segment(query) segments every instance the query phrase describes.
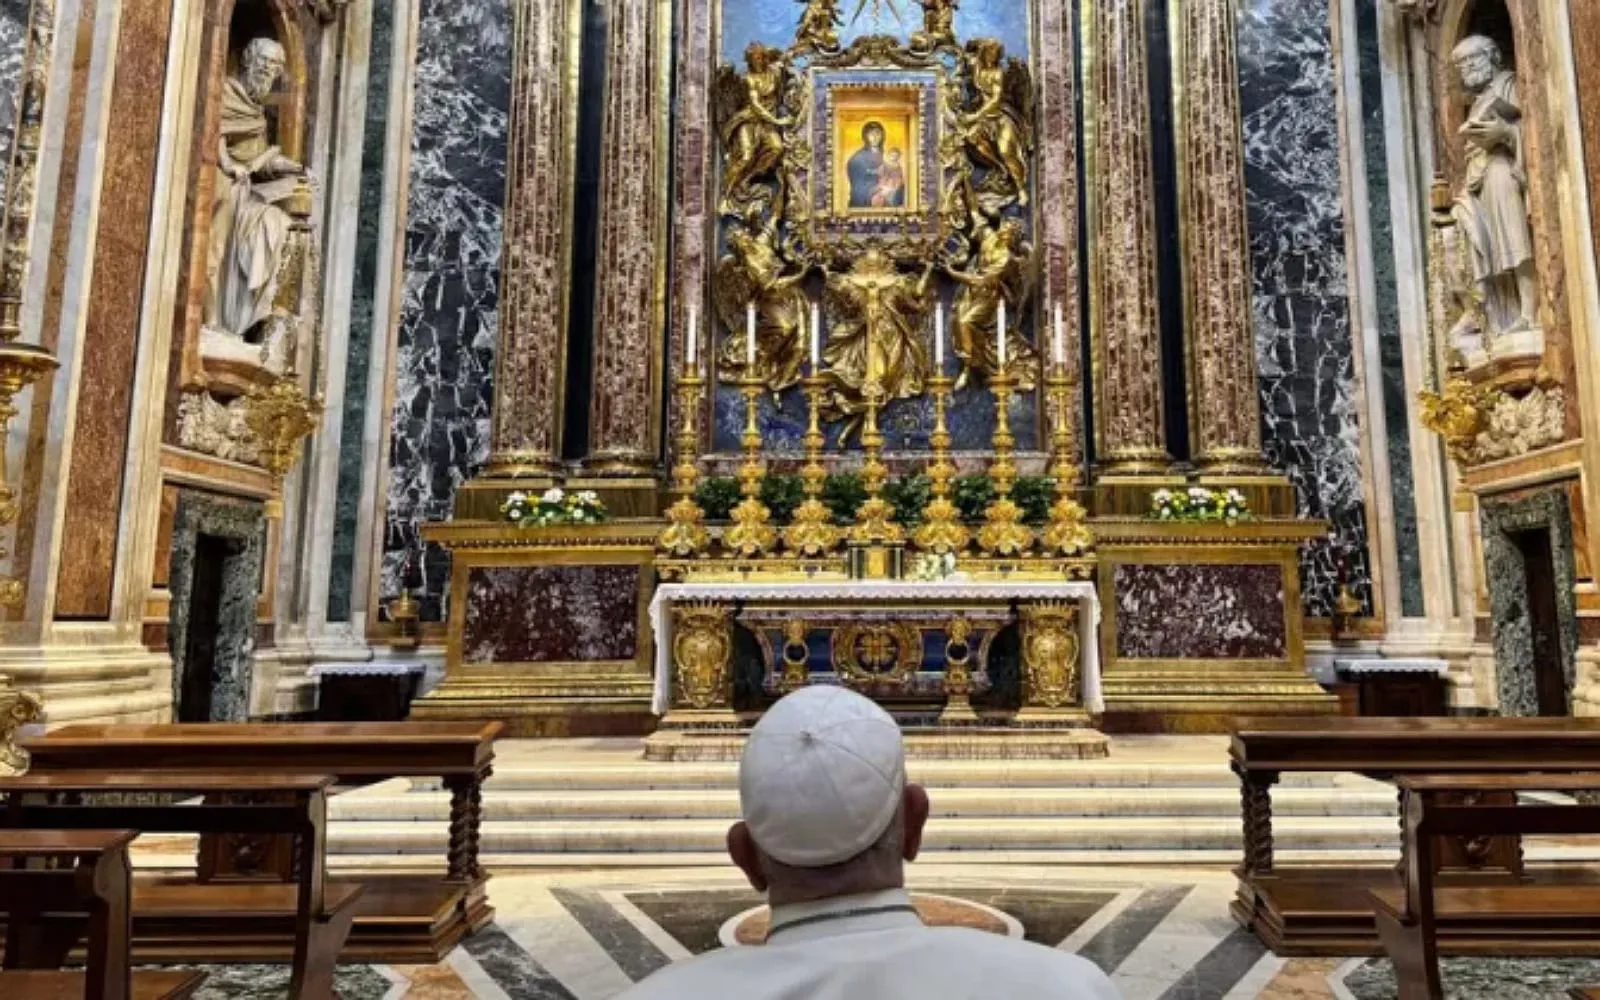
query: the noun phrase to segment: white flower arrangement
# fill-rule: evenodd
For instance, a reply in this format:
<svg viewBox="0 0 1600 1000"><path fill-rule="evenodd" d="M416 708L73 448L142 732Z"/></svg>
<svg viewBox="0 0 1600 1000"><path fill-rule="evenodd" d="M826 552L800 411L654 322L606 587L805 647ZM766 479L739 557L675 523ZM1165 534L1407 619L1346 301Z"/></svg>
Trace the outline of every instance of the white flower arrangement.
<svg viewBox="0 0 1600 1000"><path fill-rule="evenodd" d="M521 491L512 492L500 508L501 515L509 522L520 527L544 527L563 524L590 524L605 521L608 510L593 491L567 492L559 488L551 488L536 499Z"/></svg>
<svg viewBox="0 0 1600 1000"><path fill-rule="evenodd" d="M1238 489L1217 490L1201 487L1192 487L1183 491L1161 489L1152 494L1150 517L1161 520L1184 521L1221 521L1230 524L1251 516L1247 497Z"/></svg>
<svg viewBox="0 0 1600 1000"><path fill-rule="evenodd" d="M918 582L935 582L948 579L956 575L957 561L955 553L948 553L941 554L927 553L919 556L912 569L912 578Z"/></svg>

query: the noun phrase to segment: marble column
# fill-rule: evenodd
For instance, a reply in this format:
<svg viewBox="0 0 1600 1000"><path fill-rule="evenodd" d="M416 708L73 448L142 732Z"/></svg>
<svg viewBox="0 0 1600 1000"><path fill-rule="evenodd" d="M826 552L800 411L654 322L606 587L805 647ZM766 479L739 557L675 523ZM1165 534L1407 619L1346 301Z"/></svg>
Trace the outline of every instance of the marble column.
<svg viewBox="0 0 1600 1000"><path fill-rule="evenodd" d="M1166 473L1171 463L1165 438L1160 331L1155 268L1154 194L1146 23L1150 0L1087 0L1086 19L1093 55L1087 86L1091 123L1092 242L1091 305L1096 346L1096 423L1100 457L1109 475Z"/></svg>
<svg viewBox="0 0 1600 1000"><path fill-rule="evenodd" d="M656 0L622 0L608 5L603 130L599 252L596 273L596 305L593 338L593 381L588 468L593 473L623 476L653 474L661 454L662 285L665 261L668 65L667 48L670 44L670 10Z"/></svg>
<svg viewBox="0 0 1600 1000"><path fill-rule="evenodd" d="M1187 332L1189 347L1193 454L1202 471L1215 475L1246 475L1266 472L1261 444L1259 391L1252 314L1252 280L1246 210L1236 38L1237 9L1234 0L1174 0L1176 72L1174 82L1181 191L1180 206Z"/></svg>
<svg viewBox="0 0 1600 1000"><path fill-rule="evenodd" d="M492 428L492 451L485 474L492 477L537 477L550 475L559 468L561 446L577 121L577 65L581 26L581 0L513 0L512 92L508 142L504 247Z"/></svg>

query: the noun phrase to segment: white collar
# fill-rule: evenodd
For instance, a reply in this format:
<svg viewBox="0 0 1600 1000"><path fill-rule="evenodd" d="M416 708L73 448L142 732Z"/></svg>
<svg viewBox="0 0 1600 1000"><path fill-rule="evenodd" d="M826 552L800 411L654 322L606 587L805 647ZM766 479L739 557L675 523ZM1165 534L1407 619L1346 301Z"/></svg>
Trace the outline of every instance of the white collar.
<svg viewBox="0 0 1600 1000"><path fill-rule="evenodd" d="M890 889L802 903L789 904L773 907L769 943L784 945L839 935L920 926L922 922L912 906L909 894L903 889Z"/></svg>

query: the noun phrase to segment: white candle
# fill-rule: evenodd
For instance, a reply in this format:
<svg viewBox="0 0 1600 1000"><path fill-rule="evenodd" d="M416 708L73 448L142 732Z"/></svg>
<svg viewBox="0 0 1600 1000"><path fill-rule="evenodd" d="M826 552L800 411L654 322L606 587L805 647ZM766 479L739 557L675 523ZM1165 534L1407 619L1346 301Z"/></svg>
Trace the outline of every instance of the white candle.
<svg viewBox="0 0 1600 1000"><path fill-rule="evenodd" d="M997 342L998 364L1003 369L1007 363L1007 303L1003 298L999 304L997 331Z"/></svg>
<svg viewBox="0 0 1600 1000"><path fill-rule="evenodd" d="M690 304L688 312L688 323L686 341L687 356L686 361L686 368L691 372L695 370L697 366L698 314L696 305Z"/></svg>
<svg viewBox="0 0 1600 1000"><path fill-rule="evenodd" d="M812 374L816 375L820 370L821 352L820 346L821 342L820 335L820 309L818 303L814 302L811 305L811 330L810 345L811 367Z"/></svg>
<svg viewBox="0 0 1600 1000"><path fill-rule="evenodd" d="M1055 307L1054 326L1054 362L1059 367L1064 367L1065 360L1064 321L1061 304L1058 302Z"/></svg>
<svg viewBox="0 0 1600 1000"><path fill-rule="evenodd" d="M935 324L935 359L937 372L942 376L945 362L945 317L944 306L942 302L936 305Z"/></svg>
<svg viewBox="0 0 1600 1000"><path fill-rule="evenodd" d="M756 315L756 305L750 301L747 305L747 365L753 369L756 364L757 353L756 338L757 322Z"/></svg>

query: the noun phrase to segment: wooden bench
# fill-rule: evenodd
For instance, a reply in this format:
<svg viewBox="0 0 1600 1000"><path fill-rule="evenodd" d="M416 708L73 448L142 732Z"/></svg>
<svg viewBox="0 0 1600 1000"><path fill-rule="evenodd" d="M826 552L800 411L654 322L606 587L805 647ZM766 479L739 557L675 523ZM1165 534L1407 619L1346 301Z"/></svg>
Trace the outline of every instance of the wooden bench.
<svg viewBox="0 0 1600 1000"><path fill-rule="evenodd" d="M69 971L19 970L0 972L0 996L10 1000L83 1000L94 995L87 992L85 973ZM123 995L133 1000L188 1000L206 980L203 972L181 970L169 971L141 970L133 974L130 991Z"/></svg>
<svg viewBox="0 0 1600 1000"><path fill-rule="evenodd" d="M1436 841L1440 836L1473 838L1506 834L1567 835L1600 833L1600 806L1505 802L1498 797L1532 791L1600 792L1600 775L1498 774L1399 777L1403 806L1403 888L1379 888L1370 891L1380 938L1395 967L1401 1000L1440 1000L1442 993L1439 969L1439 926L1442 921L1490 926L1532 922L1541 932L1600 942L1600 886L1510 884L1437 887ZM1496 946L1501 954L1518 954L1520 943L1509 937ZM1531 953L1546 953L1543 941Z"/></svg>
<svg viewBox="0 0 1600 1000"><path fill-rule="evenodd" d="M188 880L136 881L132 892L133 934L178 942L172 957L193 961L217 957L182 943L221 926L247 937L283 937L292 941L290 997L323 999L331 995L334 968L350 928L362 886L325 882L326 790L334 783L331 775L249 775L227 772L126 772L83 771L54 773L35 771L18 777L0 778L0 794L6 798L0 826L12 829L86 829L125 827L145 833L173 833L285 835L294 837L294 883L210 884ZM206 798L172 804L102 804L92 798L115 794L147 796L166 794L198 795Z"/></svg>
<svg viewBox="0 0 1600 1000"><path fill-rule="evenodd" d="M1570 991L1571 1000L1600 1000L1600 986L1594 986L1592 987L1585 987L1575 988Z"/></svg>
<svg viewBox="0 0 1600 1000"><path fill-rule="evenodd" d="M1234 720L1230 759L1240 782L1244 853L1232 915L1280 956L1369 956L1382 952L1367 891L1402 885L1392 865L1288 866L1276 863L1270 791L1284 772L1353 772L1384 780L1412 774L1564 772L1600 771L1600 720L1509 718L1356 718L1290 717ZM1487 845L1453 845L1439 855L1442 866L1457 870L1450 881L1530 881L1564 885L1600 882L1600 873L1578 866L1521 873L1518 838L1501 838ZM1447 954L1489 954L1493 935L1459 932L1454 925L1444 928L1441 946ZM1593 949L1568 942L1561 954L1589 954Z"/></svg>
<svg viewBox="0 0 1600 1000"><path fill-rule="evenodd" d="M0 913L7 916L5 970L0 972L0 997L33 1000L187 1000L205 980L204 972L130 970L130 867L126 848L136 835L133 831L60 831L0 830ZM35 914L82 910L87 928L85 970L59 971L83 929L60 922L39 922ZM36 864L47 859L57 867L43 869ZM49 929L66 930L50 939ZM47 968L22 968L36 962Z"/></svg>
<svg viewBox="0 0 1600 1000"><path fill-rule="evenodd" d="M364 875L366 890L343 956L348 961L430 964L443 960L464 935L488 925L493 919L479 857L482 786L492 772L493 744L503 728L503 723L404 722L398 723L71 725L18 741L32 753L34 771L96 770L110 759L129 769L206 769L246 773L294 771L333 774L342 785L359 785L398 777L439 778L451 794L448 868L443 878L431 874ZM232 843L209 837L202 845L201 879L260 878L263 872L239 871ZM233 941L217 938L216 950L267 962L285 958L283 947L268 941ZM160 958L136 934L135 953ZM280 849L273 854L274 864L285 864L287 854Z"/></svg>

